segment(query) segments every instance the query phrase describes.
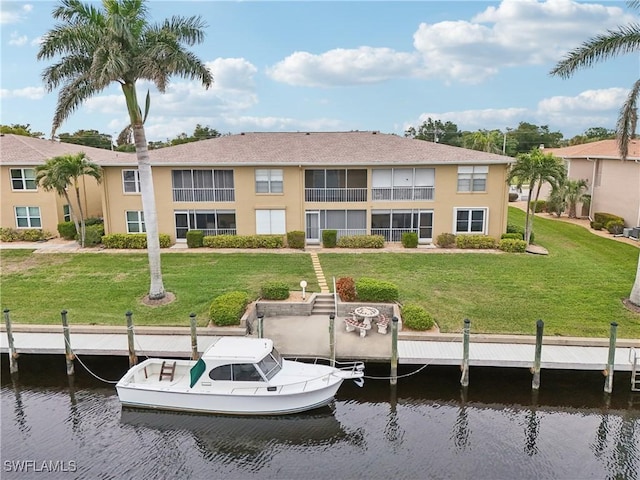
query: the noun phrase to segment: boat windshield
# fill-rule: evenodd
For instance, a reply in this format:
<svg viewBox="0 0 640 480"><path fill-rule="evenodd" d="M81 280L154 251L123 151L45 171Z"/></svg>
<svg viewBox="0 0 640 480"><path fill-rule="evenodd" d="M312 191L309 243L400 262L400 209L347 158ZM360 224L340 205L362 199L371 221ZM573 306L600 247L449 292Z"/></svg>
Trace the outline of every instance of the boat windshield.
<svg viewBox="0 0 640 480"><path fill-rule="evenodd" d="M261 360L257 365L264 374L267 379L271 379L280 371L282 363L281 357L278 351L274 347L271 352Z"/></svg>

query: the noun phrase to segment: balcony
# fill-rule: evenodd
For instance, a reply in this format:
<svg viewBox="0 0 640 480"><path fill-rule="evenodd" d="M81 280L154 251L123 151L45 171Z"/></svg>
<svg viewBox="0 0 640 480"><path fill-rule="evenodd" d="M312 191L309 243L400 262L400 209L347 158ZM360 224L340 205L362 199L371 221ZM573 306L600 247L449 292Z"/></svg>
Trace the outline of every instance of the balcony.
<svg viewBox="0 0 640 480"><path fill-rule="evenodd" d="M173 188L173 202L231 202L235 201L235 188Z"/></svg>
<svg viewBox="0 0 640 480"><path fill-rule="evenodd" d="M367 188L305 188L305 202L367 202Z"/></svg>
<svg viewBox="0 0 640 480"><path fill-rule="evenodd" d="M371 235L379 235L383 236L386 242L402 242L402 234L406 232L412 232L417 233L416 229L408 228L371 228Z"/></svg>
<svg viewBox="0 0 640 480"><path fill-rule="evenodd" d="M435 187L374 187L372 190L372 201L433 201Z"/></svg>

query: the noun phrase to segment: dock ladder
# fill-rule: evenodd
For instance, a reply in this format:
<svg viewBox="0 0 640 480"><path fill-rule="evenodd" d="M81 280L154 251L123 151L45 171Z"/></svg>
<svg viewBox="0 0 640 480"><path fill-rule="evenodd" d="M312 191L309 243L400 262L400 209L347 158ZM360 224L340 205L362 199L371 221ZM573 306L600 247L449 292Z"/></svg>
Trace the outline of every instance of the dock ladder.
<svg viewBox="0 0 640 480"><path fill-rule="evenodd" d="M640 392L640 352L631 346L629 354L629 360L632 365L631 376L631 390L635 392Z"/></svg>

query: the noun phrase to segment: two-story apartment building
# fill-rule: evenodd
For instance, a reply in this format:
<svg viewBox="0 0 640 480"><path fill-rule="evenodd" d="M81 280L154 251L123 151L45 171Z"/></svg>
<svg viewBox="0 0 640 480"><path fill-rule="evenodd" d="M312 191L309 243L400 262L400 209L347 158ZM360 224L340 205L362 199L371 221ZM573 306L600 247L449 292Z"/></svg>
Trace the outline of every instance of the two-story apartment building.
<svg viewBox="0 0 640 480"><path fill-rule="evenodd" d="M203 230L206 235L227 234L282 234L295 230L305 231L307 244L320 244L324 229L336 229L339 235L382 234L387 241L399 241L403 232L416 231L422 244L432 243L439 233L481 233L499 237L506 229L508 191L506 179L512 158L386 134L356 131L351 132L251 133L232 135L150 151L160 233L169 233L176 242L184 241L189 229ZM104 169L102 189L102 209L107 233L145 231L135 156L120 155L98 161Z"/></svg>
<svg viewBox="0 0 640 480"><path fill-rule="evenodd" d="M27 229L32 228L41 229L57 236L57 224L71 219L69 206L64 198L53 191L47 192L36 184L35 168L54 157L85 152L91 161L98 164L108 163L121 156L133 156L126 154L100 149L10 134L0 135L0 226L6 228ZM85 177L80 179L81 199L86 217L102 217L102 205L100 187L93 178ZM76 208L75 192L69 192L72 208Z"/></svg>

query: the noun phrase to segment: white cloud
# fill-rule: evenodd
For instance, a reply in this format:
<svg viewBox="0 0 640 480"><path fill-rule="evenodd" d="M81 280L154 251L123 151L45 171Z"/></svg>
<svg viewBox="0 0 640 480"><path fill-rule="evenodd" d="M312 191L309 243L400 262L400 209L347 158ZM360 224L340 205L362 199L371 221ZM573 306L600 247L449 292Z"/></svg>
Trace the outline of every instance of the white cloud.
<svg viewBox="0 0 640 480"><path fill-rule="evenodd" d="M315 55L308 52L295 52L273 66L267 70L267 74L276 81L298 86L339 86L365 84L381 82L396 77L411 76L417 65L418 58L412 53L405 53L386 48L376 48L364 46L355 49L334 49L319 55Z"/></svg>
<svg viewBox="0 0 640 480"><path fill-rule="evenodd" d="M208 62L206 65L212 72L214 79L213 88L218 90L241 91L252 91L255 87L254 77L257 72L257 68L248 61L243 58L218 58L212 62Z"/></svg>
<svg viewBox="0 0 640 480"><path fill-rule="evenodd" d="M22 46L27 44L28 40L27 36L25 35L19 35L17 31L16 33L15 31L10 34L9 45L16 46Z"/></svg>
<svg viewBox="0 0 640 480"><path fill-rule="evenodd" d="M616 112L625 101L629 93L628 89L616 87L614 88L595 90L587 90L573 97L565 96L556 96L541 100L538 104L538 115L552 115L577 114L591 112Z"/></svg>
<svg viewBox="0 0 640 480"><path fill-rule="evenodd" d="M27 17L29 13L33 10L33 6L30 4L21 4L14 2L4 1L0 3L0 24L11 24L23 22Z"/></svg>
<svg viewBox="0 0 640 480"><path fill-rule="evenodd" d="M449 121L456 124L460 130L497 129L503 129L509 126L515 125L531 114L530 110L523 108L512 107L514 108L469 110L434 113L422 113L415 124L409 123L405 124L405 130L410 126L418 127L430 117L434 120Z"/></svg>
<svg viewBox="0 0 640 480"><path fill-rule="evenodd" d="M15 98L24 98L30 100L38 100L43 98L46 93L44 87L26 87L19 89L12 89L14 90L4 89L0 90L0 98L6 99Z"/></svg>

